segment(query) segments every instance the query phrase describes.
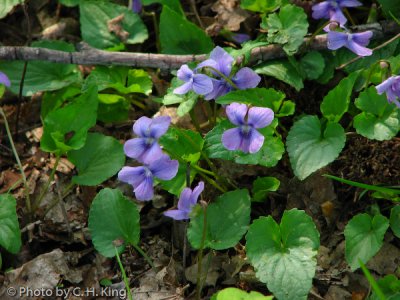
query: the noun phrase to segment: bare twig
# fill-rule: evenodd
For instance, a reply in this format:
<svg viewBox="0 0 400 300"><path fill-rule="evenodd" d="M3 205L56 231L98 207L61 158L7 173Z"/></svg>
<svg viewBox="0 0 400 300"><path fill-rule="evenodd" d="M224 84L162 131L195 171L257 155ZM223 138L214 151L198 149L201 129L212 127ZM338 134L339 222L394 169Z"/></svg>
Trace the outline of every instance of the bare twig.
<svg viewBox="0 0 400 300"><path fill-rule="evenodd" d="M5 47L0 47L0 60L21 60L28 61L37 60L84 65L121 65L139 67L157 68L166 70L179 68L183 64L195 61L201 61L206 59L206 54L194 55L175 55L161 54L141 53L119 52L111 52L85 47L83 50L75 52L66 52L42 48L18 47L7 46ZM265 61L278 58L286 57L285 53L280 45L269 45L252 49L251 53L250 64L253 64L259 61ZM394 22L384 22L353 27L355 31L362 30L372 30L374 39L381 38L397 34L400 30L400 26ZM311 41L308 49L313 50L319 50L326 49L327 39L326 34L317 36ZM305 38L304 42L306 46L310 38ZM238 63L242 62L242 57L237 58Z"/></svg>

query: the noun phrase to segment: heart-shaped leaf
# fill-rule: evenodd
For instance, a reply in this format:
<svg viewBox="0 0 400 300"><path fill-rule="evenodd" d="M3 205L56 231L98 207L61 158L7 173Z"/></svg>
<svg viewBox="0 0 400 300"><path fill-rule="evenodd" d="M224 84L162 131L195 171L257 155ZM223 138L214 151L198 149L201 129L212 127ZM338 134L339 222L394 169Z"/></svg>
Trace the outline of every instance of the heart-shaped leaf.
<svg viewBox="0 0 400 300"><path fill-rule="evenodd" d="M68 158L78 169L78 175L72 177L72 182L82 185L87 185L92 186L97 185L114 175L122 168L125 162L125 156L122 144L113 137L105 136L99 133L89 133L84 147L78 150L68 152Z"/></svg>
<svg viewBox="0 0 400 300"><path fill-rule="evenodd" d="M93 245L103 256L110 257L115 257L115 246L122 253L127 243L135 245L139 242L140 228L139 222L140 218L137 206L123 195L120 190L107 188L102 190L97 194L92 203L90 208L88 225L92 238Z"/></svg>
<svg viewBox="0 0 400 300"><path fill-rule="evenodd" d="M319 246L319 234L313 221L304 211L294 209L284 212L280 225L277 224L271 216L259 218L252 223L246 236L246 247L247 255L251 263L256 268L256 275L260 281L266 283L269 290L280 300L305 300L312 285L312 279L314 275L317 262L316 257Z"/></svg>
<svg viewBox="0 0 400 300"><path fill-rule="evenodd" d="M236 245L245 233L250 221L250 197L247 190L235 190L224 194L218 197L216 201L207 207L206 218L207 229L204 243L204 247L219 250L227 249ZM201 247L204 224L204 211L198 206L192 213L196 215L191 219L187 235L192 246L197 249Z"/></svg>
<svg viewBox="0 0 400 300"><path fill-rule="evenodd" d="M365 264L378 252L382 245L384 236L389 226L389 220L385 217L381 215L377 215L373 217L365 213L363 214L359 214L353 217L346 226L344 231L345 239L345 252L347 261L353 271L360 267L359 260L360 260Z"/></svg>
<svg viewBox="0 0 400 300"><path fill-rule="evenodd" d="M8 194L2 194L0 197L0 245L8 251L15 254L19 252L21 245L21 234L19 226L18 219L16 212L16 201L14 197Z"/></svg>
<svg viewBox="0 0 400 300"><path fill-rule="evenodd" d="M317 116L306 116L295 122L290 130L287 139L287 150L289 154L291 164L295 174L301 181L317 170L325 166L338 157L345 144L346 137L343 129L340 124L328 122L324 128Z"/></svg>

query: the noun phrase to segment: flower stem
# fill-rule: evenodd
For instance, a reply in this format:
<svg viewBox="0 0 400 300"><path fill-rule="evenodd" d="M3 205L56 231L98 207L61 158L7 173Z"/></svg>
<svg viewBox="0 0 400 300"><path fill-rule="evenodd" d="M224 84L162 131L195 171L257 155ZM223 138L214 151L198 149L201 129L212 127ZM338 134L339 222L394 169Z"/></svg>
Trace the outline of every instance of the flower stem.
<svg viewBox="0 0 400 300"><path fill-rule="evenodd" d="M17 162L22 178L24 185L25 199L26 207L29 215L32 213L31 207L31 203L29 193L29 188L25 174L18 154L14 144L7 119L5 114L2 108L0 106L0 113L3 117L7 135L11 145L13 153Z"/></svg>
<svg viewBox="0 0 400 300"><path fill-rule="evenodd" d="M115 250L116 256L117 261L122 274L123 279L128 296L129 300L133 300L133 296L132 296L129 284L129 281L126 275L126 273L121 261L119 255L117 248L117 247L114 246Z"/></svg>
<svg viewBox="0 0 400 300"><path fill-rule="evenodd" d="M239 88L231 79L226 76L221 72L213 67L209 66L206 66L202 68L207 68L215 72L222 78L227 82L234 88L238 90L239 90Z"/></svg>
<svg viewBox="0 0 400 300"><path fill-rule="evenodd" d="M202 283L202 266L203 254L204 246L207 230L207 207L203 207L203 226L202 237L200 247L198 254L198 267L196 285L196 299L199 300L201 299L201 294L202 286L201 281Z"/></svg>
<svg viewBox="0 0 400 300"><path fill-rule="evenodd" d="M136 244L132 244L136 251L140 253L145 259L152 268L155 269L155 265L154 264L148 255L137 245Z"/></svg>
<svg viewBox="0 0 400 300"><path fill-rule="evenodd" d="M48 180L38 199L34 205L33 208L33 212L37 210L39 208L42 201L44 197L48 191L50 185L54 178L55 173L58 165L61 158L61 154L57 153L56 154L56 160L54 164L53 168L51 172Z"/></svg>

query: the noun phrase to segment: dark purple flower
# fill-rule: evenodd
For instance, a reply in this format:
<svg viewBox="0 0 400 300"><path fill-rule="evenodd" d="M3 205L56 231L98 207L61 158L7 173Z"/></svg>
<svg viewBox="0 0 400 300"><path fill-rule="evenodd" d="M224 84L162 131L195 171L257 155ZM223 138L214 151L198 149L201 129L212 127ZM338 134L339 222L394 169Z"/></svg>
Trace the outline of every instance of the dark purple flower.
<svg viewBox="0 0 400 300"><path fill-rule="evenodd" d="M342 8L347 7L354 7L362 5L362 3L356 0L328 0L317 4L313 5L312 10L313 10L312 17L315 19L330 19L330 21L337 21L342 27L347 21L347 20L342 11Z"/></svg>
<svg viewBox="0 0 400 300"><path fill-rule="evenodd" d="M233 33L231 37L235 42L240 44L250 40L250 36L247 34L237 33Z"/></svg>
<svg viewBox="0 0 400 300"><path fill-rule="evenodd" d="M4 84L5 86L10 87L11 84L9 79L5 73L1 72L0 73L0 84Z"/></svg>
<svg viewBox="0 0 400 300"><path fill-rule="evenodd" d="M212 80L206 75L202 74L198 74L194 72L186 65L182 65L177 73L177 77L181 80L185 82L184 84L174 90L173 93L178 94L185 94L192 90L197 94L204 95L212 91L213 87Z"/></svg>
<svg viewBox="0 0 400 300"><path fill-rule="evenodd" d="M189 215L192 209L196 204L199 196L204 189L204 182L199 182L198 186L193 189L193 191L189 188L185 188L180 195L180 197L177 206L178 209L174 210L171 210L164 212L164 215L172 218L176 220L181 220L190 219Z"/></svg>
<svg viewBox="0 0 400 300"><path fill-rule="evenodd" d="M126 155L139 161L147 164L157 159L163 155L160 145L158 144L158 140L168 129L171 119L167 116L162 116L151 119L147 117L143 116L137 120L133 126L133 132L139 137L132 139L128 140L124 145L124 150Z"/></svg>
<svg viewBox="0 0 400 300"><path fill-rule="evenodd" d="M153 182L153 178L158 178L162 180L169 180L175 177L177 173L179 165L178 161L172 160L166 155L162 155L160 158L146 165L137 167L124 167L119 171L118 175L118 179L123 182L130 184L134 187L134 191L136 199L142 201L148 201L152 199L154 195Z"/></svg>
<svg viewBox="0 0 400 300"><path fill-rule="evenodd" d="M203 62L198 65L197 69L206 67L210 67L217 70L225 76L229 78L232 69L232 65L235 59L219 46L218 45L210 54L210 58ZM240 89L253 88L257 86L261 79L252 69L246 67L239 70L230 80ZM212 80L213 88L211 92L205 94L205 100L215 99L227 93L233 89L232 85L216 72L211 69L211 71L217 78Z"/></svg>
<svg viewBox="0 0 400 300"><path fill-rule="evenodd" d="M360 56L368 56L372 55L372 50L365 47L369 44L370 39L373 35L372 31L368 31L359 33L349 33L334 31L329 31L327 36L328 42L328 49L332 50L336 50L342 47L346 47L347 48L356 54Z"/></svg>
<svg viewBox="0 0 400 300"><path fill-rule="evenodd" d="M391 76L376 87L377 91L379 95L386 93L387 98L389 103L395 103L397 107L399 107L400 109L400 103L398 99L399 97L400 99L400 76Z"/></svg>
<svg viewBox="0 0 400 300"><path fill-rule="evenodd" d="M141 0L133 0L132 5L132 11L135 13L140 13L142 10L142 4Z"/></svg>
<svg viewBox="0 0 400 300"><path fill-rule="evenodd" d="M274 113L271 109L262 107L251 107L250 110L246 104L232 103L226 107L226 113L230 121L239 127L229 129L222 134L222 142L225 148L229 150L240 150L246 153L255 153L259 151L264 142L264 136L255 129L267 127L274 120Z"/></svg>

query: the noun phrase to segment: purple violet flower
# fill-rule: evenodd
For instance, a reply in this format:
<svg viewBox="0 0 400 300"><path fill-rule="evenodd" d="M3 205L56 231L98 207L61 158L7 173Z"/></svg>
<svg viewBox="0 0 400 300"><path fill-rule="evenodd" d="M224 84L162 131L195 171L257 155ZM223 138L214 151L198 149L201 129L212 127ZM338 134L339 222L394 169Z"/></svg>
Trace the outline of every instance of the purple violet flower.
<svg viewBox="0 0 400 300"><path fill-rule="evenodd" d="M347 7L355 7L360 6L363 4L356 0L328 0L317 4L313 5L312 10L313 10L312 17L315 19L330 19L330 21L337 21L342 27L347 21L347 20L342 11L342 8Z"/></svg>
<svg viewBox="0 0 400 300"><path fill-rule="evenodd" d="M387 98L389 103L395 103L396 106L400 108L400 103L398 99L399 97L400 99L400 75L398 76L392 76L387 79L377 86L376 87L377 91L379 95L386 93Z"/></svg>
<svg viewBox="0 0 400 300"><path fill-rule="evenodd" d="M235 42L240 44L250 40L250 36L248 34L238 33L233 33L231 37Z"/></svg>
<svg viewBox="0 0 400 300"><path fill-rule="evenodd" d="M159 158L163 153L159 144L158 145L158 140L168 129L171 119L167 116L160 116L153 119L143 116L137 120L133 126L133 132L139 137L132 139L128 140L124 145L124 151L127 156L135 159L143 163L147 164Z"/></svg>
<svg viewBox="0 0 400 300"><path fill-rule="evenodd" d="M239 127L229 129L222 134L222 142L225 148L229 150L240 150L246 153L255 153L259 151L264 142L264 136L255 129L267 127L274 120L274 113L271 109L262 107L251 107L250 110L246 104L232 103L226 107L226 113L230 121Z"/></svg>
<svg viewBox="0 0 400 300"><path fill-rule="evenodd" d="M0 71L0 84L4 84L5 86L10 87L11 85L11 83L7 75L4 73Z"/></svg>
<svg viewBox="0 0 400 300"><path fill-rule="evenodd" d="M142 4L141 0L133 0L132 5L132 11L135 13L139 14L142 10Z"/></svg>
<svg viewBox="0 0 400 300"><path fill-rule="evenodd" d="M181 66L177 73L177 77L181 80L185 82L184 84L174 90L173 93L178 94L185 94L192 90L196 93L202 95L208 94L212 91L213 87L211 78L206 75L202 74L198 74L195 72L193 72L186 64Z"/></svg>
<svg viewBox="0 0 400 300"><path fill-rule="evenodd" d="M204 182L199 182L198 186L193 189L193 192L190 188L186 188L181 192L179 200L177 206L178 209L174 210L169 210L165 212L164 211L164 215L172 218L176 220L185 220L190 218L189 215L192 209L196 204L199 196L204 189Z"/></svg>
<svg viewBox="0 0 400 300"><path fill-rule="evenodd" d="M130 184L134 187L134 191L136 199L142 201L148 201L152 199L154 195L153 182L153 178L158 178L162 180L169 180L175 177L177 173L179 165L178 160L172 160L166 155L162 155L159 159L155 160L149 164L143 166L133 167L124 167L119 171L118 175L118 179L123 182Z"/></svg>
<svg viewBox="0 0 400 300"><path fill-rule="evenodd" d="M346 47L347 48L356 54L360 56L368 56L372 55L372 50L365 47L369 44L370 39L373 35L372 31L368 31L357 33L349 33L334 31L329 31L327 36L328 42L328 49L332 50L336 50L342 47Z"/></svg>
<svg viewBox="0 0 400 300"><path fill-rule="evenodd" d="M201 63L197 67L197 69L205 67L211 67L215 69L221 73L226 77L230 78L230 75L234 58L225 51L221 47L217 46L210 54L210 58ZM252 69L245 67L237 72L231 79L234 84L241 90L249 88L254 88L260 83L261 77L255 73ZM211 92L205 94L205 100L215 99L231 91L233 88L229 83L216 72L211 70L211 72L219 79L212 79L213 88Z"/></svg>

